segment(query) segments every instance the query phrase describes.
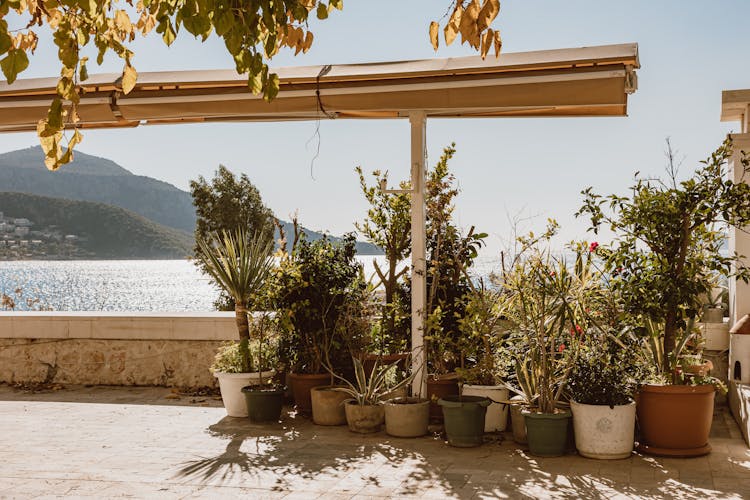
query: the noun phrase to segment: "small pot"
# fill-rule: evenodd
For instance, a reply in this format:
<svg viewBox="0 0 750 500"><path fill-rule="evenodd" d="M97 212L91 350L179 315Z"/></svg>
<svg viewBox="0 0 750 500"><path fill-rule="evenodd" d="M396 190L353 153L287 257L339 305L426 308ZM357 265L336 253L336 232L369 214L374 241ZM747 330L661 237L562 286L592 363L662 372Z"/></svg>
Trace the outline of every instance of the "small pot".
<svg viewBox="0 0 750 500"><path fill-rule="evenodd" d="M634 434L636 410L636 405L634 401L628 404L615 406L583 404L571 401L576 449L582 456L595 459L622 459L627 458L631 455L634 444Z"/></svg>
<svg viewBox="0 0 750 500"><path fill-rule="evenodd" d="M302 414L310 415L312 411L311 390L313 387L329 385L332 377L328 374L304 374L290 373L289 378L297 411Z"/></svg>
<svg viewBox="0 0 750 500"><path fill-rule="evenodd" d="M358 405L356 402L350 401L345 404L346 421L351 432L366 434L378 432L384 422L385 417L383 405Z"/></svg>
<svg viewBox="0 0 750 500"><path fill-rule="evenodd" d="M485 420L484 432L501 432L506 429L508 416L508 405L504 403L497 403L494 401L507 401L509 397L509 390L504 386L500 385L492 386L464 384L462 387L462 395L469 396L477 396L486 397L493 401L487 409Z"/></svg>
<svg viewBox="0 0 750 500"><path fill-rule="evenodd" d="M637 405L637 414L641 436L638 451L654 455L678 457L688 457L706 455L712 450L708 441L713 417L715 390L714 385L643 385L640 390Z"/></svg>
<svg viewBox="0 0 750 500"><path fill-rule="evenodd" d="M243 387L250 385L256 385L260 384L260 376L257 372L249 373L236 373L214 372L214 376L218 380L223 403L229 417L248 417L246 403L242 391ZM262 373L264 381L269 381L273 374L273 369Z"/></svg>
<svg viewBox="0 0 750 500"><path fill-rule="evenodd" d="M475 447L482 444L484 431L486 410L491 403L488 398L476 396L447 396L439 400L439 404L442 408L444 416L445 428L449 445L457 447Z"/></svg>
<svg viewBox="0 0 750 500"><path fill-rule="evenodd" d="M425 399L415 398L397 398L386 401L384 404L386 433L392 436L399 437L418 437L426 435L428 431L429 419L429 401Z"/></svg>
<svg viewBox="0 0 750 500"><path fill-rule="evenodd" d="M707 305L703 307L702 322L705 323L717 323L722 324L724 321L724 311L723 307L713 307Z"/></svg>
<svg viewBox="0 0 750 500"><path fill-rule="evenodd" d="M346 425L346 416L344 407L344 403L350 396L345 393L334 389L341 386L319 386L311 389L311 395L312 417L314 423L318 425L331 426Z"/></svg>
<svg viewBox="0 0 750 500"><path fill-rule="evenodd" d="M253 423L272 422L278 422L281 415L284 399L284 389L265 389L254 386L248 386L241 388L246 402L248 417Z"/></svg>
<svg viewBox="0 0 750 500"><path fill-rule="evenodd" d="M520 401L517 403L510 405L510 412L513 435L513 439L517 444L526 445L527 443L527 437L526 422L523 413L525 407L521 402L525 400L521 395L511 397L511 401Z"/></svg>
<svg viewBox="0 0 750 500"><path fill-rule="evenodd" d="M528 444L530 453L533 455L544 457L553 457L564 456L568 438L568 428L571 415L571 411L560 411L556 413L540 413L528 410L524 410L523 414L526 422Z"/></svg>
<svg viewBox="0 0 750 500"><path fill-rule="evenodd" d="M430 404L430 420L439 424L443 422L443 412L441 407L438 403L439 399L449 396L458 396L459 392L458 380L454 374L442 378L428 377L426 382L427 394Z"/></svg>

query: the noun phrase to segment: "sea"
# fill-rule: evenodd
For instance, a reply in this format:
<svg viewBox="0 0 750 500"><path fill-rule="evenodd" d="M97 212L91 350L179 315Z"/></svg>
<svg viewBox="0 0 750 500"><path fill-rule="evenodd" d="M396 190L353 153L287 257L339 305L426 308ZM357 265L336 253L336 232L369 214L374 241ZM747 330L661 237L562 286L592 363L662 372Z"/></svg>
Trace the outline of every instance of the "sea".
<svg viewBox="0 0 750 500"><path fill-rule="evenodd" d="M214 310L213 304L218 296L218 291L204 274L200 272L191 261L184 260L98 260L94 261L0 261L0 300L0 312L11 307L17 311L40 310L65 311L156 312L206 312ZM374 275L374 261L383 266L386 259L382 256L358 256L368 278ZM479 275L488 274L494 263L490 258L478 261L475 267Z"/></svg>

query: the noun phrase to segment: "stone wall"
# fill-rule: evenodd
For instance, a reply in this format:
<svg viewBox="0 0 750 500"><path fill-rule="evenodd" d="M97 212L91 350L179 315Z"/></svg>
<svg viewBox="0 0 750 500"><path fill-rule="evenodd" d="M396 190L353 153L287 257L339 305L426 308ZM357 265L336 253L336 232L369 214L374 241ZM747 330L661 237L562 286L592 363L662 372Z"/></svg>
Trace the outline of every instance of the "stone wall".
<svg viewBox="0 0 750 500"><path fill-rule="evenodd" d="M215 380L208 370L217 347L223 342L237 338L233 313L181 314L38 313L0 313L0 382L53 382L67 384L148 385L191 387L215 385Z"/></svg>

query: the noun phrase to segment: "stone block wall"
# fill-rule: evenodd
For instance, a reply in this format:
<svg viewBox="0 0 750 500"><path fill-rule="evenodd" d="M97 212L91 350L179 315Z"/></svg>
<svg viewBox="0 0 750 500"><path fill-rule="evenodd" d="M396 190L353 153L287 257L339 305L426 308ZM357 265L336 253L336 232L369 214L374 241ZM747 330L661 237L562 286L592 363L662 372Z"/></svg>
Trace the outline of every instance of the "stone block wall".
<svg viewBox="0 0 750 500"><path fill-rule="evenodd" d="M26 313L0 313L0 382L53 382L67 384L148 385L189 387L215 386L215 379L208 370L217 347L223 342L238 338L233 313L180 314Z"/></svg>

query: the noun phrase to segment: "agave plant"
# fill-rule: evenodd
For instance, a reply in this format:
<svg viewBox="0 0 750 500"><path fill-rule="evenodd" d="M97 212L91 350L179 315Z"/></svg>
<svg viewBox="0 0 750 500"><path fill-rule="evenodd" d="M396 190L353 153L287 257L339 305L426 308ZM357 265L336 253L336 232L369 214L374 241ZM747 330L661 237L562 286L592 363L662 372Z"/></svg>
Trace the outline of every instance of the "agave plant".
<svg viewBox="0 0 750 500"><path fill-rule="evenodd" d="M232 232L225 231L213 234L211 240L197 239L198 253L197 257L202 263L205 271L215 283L234 299L236 322L239 335L242 372L246 373L250 371L250 362L249 343L250 337L248 311L254 309L253 302L261 289L274 264L272 256L273 244L272 239L257 234L249 239L242 228ZM258 366L263 366L262 360L259 360Z"/></svg>
<svg viewBox="0 0 750 500"><path fill-rule="evenodd" d="M369 375L365 371L362 361L356 357L352 357L354 367L355 377L354 383L338 375L330 368L328 370L334 377L344 383L345 387L337 387L332 390L334 390L345 393L352 397L346 401L352 401L361 406L374 405L379 404L383 400L385 396L396 391L410 384L417 372L413 373L398 383L394 386L389 386L388 381L388 375L391 371L396 369L400 361L396 361L388 365L382 365L376 361Z"/></svg>

